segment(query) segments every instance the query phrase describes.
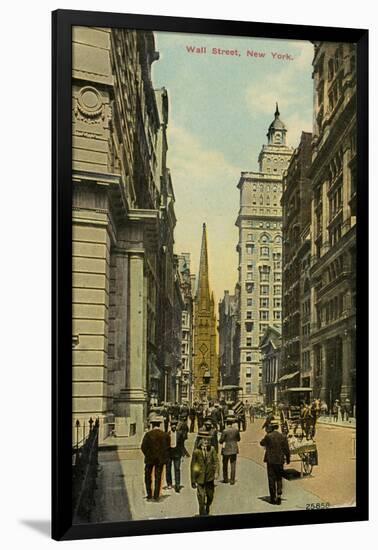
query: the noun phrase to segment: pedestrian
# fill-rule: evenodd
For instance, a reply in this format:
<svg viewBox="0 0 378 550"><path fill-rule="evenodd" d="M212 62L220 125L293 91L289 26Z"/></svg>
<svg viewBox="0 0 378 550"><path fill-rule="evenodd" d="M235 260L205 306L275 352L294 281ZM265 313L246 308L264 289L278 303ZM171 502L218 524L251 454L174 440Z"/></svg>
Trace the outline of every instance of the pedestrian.
<svg viewBox="0 0 378 550"><path fill-rule="evenodd" d="M204 412L203 408L204 408L202 403L199 403L197 409L197 420L198 432L200 431L203 425Z"/></svg>
<svg viewBox="0 0 378 550"><path fill-rule="evenodd" d="M334 421L335 422L339 421L338 420L339 414L339 401L337 400L335 400L332 410Z"/></svg>
<svg viewBox="0 0 378 550"><path fill-rule="evenodd" d="M254 406L252 403L249 408L249 413L250 423L254 423L255 419L255 411Z"/></svg>
<svg viewBox="0 0 378 550"><path fill-rule="evenodd" d="M178 494L180 491L180 479L181 460L184 455L186 451L184 445L184 440L183 433L176 429L178 423L175 419L171 421L171 429L169 433L170 440L169 455L168 461L166 467L166 480L168 488L171 489L172 487L172 464L174 469L175 486L175 490Z"/></svg>
<svg viewBox="0 0 378 550"><path fill-rule="evenodd" d="M345 412L345 407L343 403L340 406L340 410L341 418L342 422L344 422Z"/></svg>
<svg viewBox="0 0 378 550"><path fill-rule="evenodd" d="M346 398L345 401L345 417L347 422L348 422L351 414L351 404L349 398Z"/></svg>
<svg viewBox="0 0 378 550"><path fill-rule="evenodd" d="M235 484L236 467L237 455L239 451L238 444L240 440L240 432L233 424L235 420L235 417L230 415L226 419L226 427L221 435L220 442L223 446L221 452L222 456L223 476L223 483L229 483L228 468L229 461L231 466L230 484L233 485Z"/></svg>
<svg viewBox="0 0 378 550"><path fill-rule="evenodd" d="M190 425L189 429L190 433L193 433L195 428L195 419L196 415L195 404L189 407L189 415Z"/></svg>
<svg viewBox="0 0 378 550"><path fill-rule="evenodd" d="M199 516L205 516L210 514L210 507L213 501L215 487L214 482L218 475L219 469L219 463L217 453L210 443L210 435L208 431L199 431L200 441L199 448L193 451L191 463L191 480L192 488L197 490L197 496L199 507Z"/></svg>
<svg viewBox="0 0 378 550"><path fill-rule="evenodd" d="M187 418L185 414L180 416L177 426L177 431L181 431L184 443L188 439L188 435L189 429L187 422ZM184 456L188 457L190 456L184 445Z"/></svg>
<svg viewBox="0 0 378 550"><path fill-rule="evenodd" d="M265 429L268 433L271 422L274 420L274 417L272 409L268 408L267 410L267 414L268 413L264 422L262 426L262 429Z"/></svg>
<svg viewBox="0 0 378 550"><path fill-rule="evenodd" d="M168 434L161 430L161 425L163 421L163 417L159 416L154 416L151 421L151 430L145 433L142 441L141 448L145 458L145 484L147 495L147 500L151 500L153 496L155 501L159 501L162 474L164 466L168 461L169 457L170 439ZM154 470L154 491L152 495L152 474Z"/></svg>
<svg viewBox="0 0 378 550"><path fill-rule="evenodd" d="M267 464L267 470L270 499L271 504L280 505L282 496L282 486L283 466L286 459L286 464L290 464L290 452L287 437L279 432L278 431L278 423L274 421L270 423L270 430L260 442L260 445L265 447L265 451L264 460Z"/></svg>
<svg viewBox="0 0 378 550"><path fill-rule="evenodd" d="M207 417L204 419L203 426L203 430L209 433L210 441L211 446L215 449L217 454L218 454L219 446L217 431L214 427L212 422L211 417ZM200 432L199 432L195 440L194 447L194 449L200 448L201 443L201 439Z"/></svg>

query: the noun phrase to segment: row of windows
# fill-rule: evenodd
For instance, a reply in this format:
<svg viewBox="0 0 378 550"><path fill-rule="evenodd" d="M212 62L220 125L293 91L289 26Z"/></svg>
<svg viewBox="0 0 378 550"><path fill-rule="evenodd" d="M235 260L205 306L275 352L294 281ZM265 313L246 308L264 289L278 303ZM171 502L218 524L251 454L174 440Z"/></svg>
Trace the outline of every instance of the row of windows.
<svg viewBox="0 0 378 550"><path fill-rule="evenodd" d="M264 204L264 200L263 195L260 195L259 198L258 204L261 205L263 205ZM265 205L270 206L271 202L270 201L270 197L268 196L266 196L265 200ZM252 203L253 205L257 205L257 198L254 194L252 197ZM277 206L277 199L275 195L273 198L273 206Z"/></svg>
<svg viewBox="0 0 378 550"><path fill-rule="evenodd" d="M259 187L259 191L262 192L265 190L266 192L270 192L270 185L268 184L260 184ZM252 190L256 192L258 189L258 188L257 184L253 184ZM273 185L272 188L273 192L276 193L277 191L277 185ZM281 158L280 160L282 160Z"/></svg>

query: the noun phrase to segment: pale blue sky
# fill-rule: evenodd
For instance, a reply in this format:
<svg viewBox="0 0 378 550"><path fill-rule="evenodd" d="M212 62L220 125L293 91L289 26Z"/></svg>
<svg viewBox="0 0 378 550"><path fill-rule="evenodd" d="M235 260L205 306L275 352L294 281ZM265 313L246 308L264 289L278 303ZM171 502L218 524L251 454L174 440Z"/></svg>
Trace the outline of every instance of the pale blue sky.
<svg viewBox="0 0 378 550"><path fill-rule="evenodd" d="M281 117L288 128L288 145L297 146L302 130L311 131L313 86L311 75L312 67L313 47L311 43L303 41L271 40L157 32L156 37L156 48L160 53L160 59L153 64L153 83L156 88L166 86L169 95L168 164L171 170L176 199L175 207L177 218L175 249L177 253L190 251L192 259L191 270L197 274L203 221L207 223L208 233L210 283L218 302L226 288L232 293L237 279L237 260L236 247L238 235L235 225L239 206L239 191L236 186L242 170L257 170L257 160L261 147L266 141L267 129L274 117L275 102L278 101ZM231 56L211 54L213 48L237 50L240 55ZM207 54L188 53L186 46L207 47ZM264 58L246 57L247 50L266 53ZM291 55L292 60L273 58L272 52Z"/></svg>

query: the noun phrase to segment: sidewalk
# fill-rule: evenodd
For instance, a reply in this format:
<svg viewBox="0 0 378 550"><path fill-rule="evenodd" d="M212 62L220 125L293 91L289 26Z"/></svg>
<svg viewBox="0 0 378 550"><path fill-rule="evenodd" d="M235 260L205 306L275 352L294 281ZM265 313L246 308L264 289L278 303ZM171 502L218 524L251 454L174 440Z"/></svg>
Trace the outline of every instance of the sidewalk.
<svg viewBox="0 0 378 550"><path fill-rule="evenodd" d="M345 421L338 420L340 421L335 422L332 416L322 416L318 418L317 423L325 424L334 426L335 427L342 427L356 429L356 419L354 418L350 418L349 421Z"/></svg>
<svg viewBox="0 0 378 550"><path fill-rule="evenodd" d="M164 471L161 497L158 502L146 501L144 482L144 463L142 453L138 450L100 450L99 459L102 469L99 478L94 518L96 522L177 517L192 517L198 515L197 491L192 489L190 482L190 458L184 458L181 466L182 488L180 494L166 488ZM269 502L266 468L249 457L238 455L236 485L223 484L218 480L216 485L214 502L211 511L212 515L243 513L270 512L305 509L307 504L320 502L319 498L313 493L300 487L295 481L284 481L284 492L281 506L272 506ZM190 434L187 443L188 452L192 453L195 434Z"/></svg>

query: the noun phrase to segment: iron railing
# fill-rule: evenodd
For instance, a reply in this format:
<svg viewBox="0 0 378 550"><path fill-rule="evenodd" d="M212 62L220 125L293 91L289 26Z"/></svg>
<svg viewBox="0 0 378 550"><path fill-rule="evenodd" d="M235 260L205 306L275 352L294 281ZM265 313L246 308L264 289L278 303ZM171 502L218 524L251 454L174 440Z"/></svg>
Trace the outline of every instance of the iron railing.
<svg viewBox="0 0 378 550"><path fill-rule="evenodd" d="M94 420L90 418L86 427L85 421L81 424L78 419L75 424L76 436L76 440L72 449L72 506L73 523L87 523L91 521L91 515L95 502L95 493L98 468L98 447L99 419Z"/></svg>

